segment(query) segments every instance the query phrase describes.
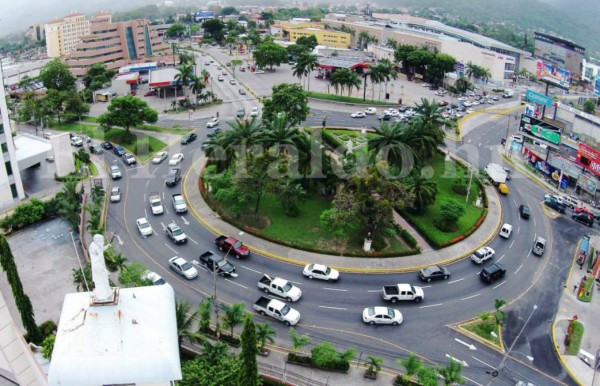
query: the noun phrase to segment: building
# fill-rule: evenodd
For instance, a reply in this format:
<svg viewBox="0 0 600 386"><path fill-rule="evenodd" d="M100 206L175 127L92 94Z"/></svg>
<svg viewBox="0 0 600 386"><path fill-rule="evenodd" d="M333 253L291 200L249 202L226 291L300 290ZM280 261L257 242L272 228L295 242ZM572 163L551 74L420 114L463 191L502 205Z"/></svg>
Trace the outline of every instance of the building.
<svg viewBox="0 0 600 386"><path fill-rule="evenodd" d="M588 59L584 58L582 62L582 75L581 77L583 81L593 82L598 75L600 75L600 60L593 58Z"/></svg>
<svg viewBox="0 0 600 386"><path fill-rule="evenodd" d="M44 24L38 24L29 27L25 34L26 36L27 37L33 41L35 41L39 42L45 39L45 33Z"/></svg>
<svg viewBox="0 0 600 386"><path fill-rule="evenodd" d="M348 33L329 29L324 29L324 25L320 23L312 22L301 19L295 19L289 22L283 22L279 24L282 32L283 37L289 39L290 42L294 43L300 36L309 36L313 35L317 38L317 43L324 46L342 48L350 48L352 36Z"/></svg>
<svg viewBox="0 0 600 386"><path fill-rule="evenodd" d="M91 30L89 34L82 37L74 52L70 54L67 62L74 76L83 76L93 64L100 63L105 65L107 69L116 69L129 64L149 62L160 62L160 58L167 53L168 46L146 19L138 19L124 22L112 23L110 14L102 13L95 16L91 21Z"/></svg>
<svg viewBox="0 0 600 386"><path fill-rule="evenodd" d="M209 19L213 19L215 17L215 13L212 11L199 11L195 13L194 18L195 22L202 22Z"/></svg>
<svg viewBox="0 0 600 386"><path fill-rule="evenodd" d="M534 54L535 57L544 61L544 62L560 68L568 70L573 78L581 79L582 75L581 68L585 52L585 48L565 39L537 32L534 32L535 45Z"/></svg>
<svg viewBox="0 0 600 386"><path fill-rule="evenodd" d="M58 19L44 25L47 53L48 57L54 58L68 55L75 50L77 45L81 42L81 38L90 33L90 21L87 20L84 14L78 13L72 13L62 19Z"/></svg>

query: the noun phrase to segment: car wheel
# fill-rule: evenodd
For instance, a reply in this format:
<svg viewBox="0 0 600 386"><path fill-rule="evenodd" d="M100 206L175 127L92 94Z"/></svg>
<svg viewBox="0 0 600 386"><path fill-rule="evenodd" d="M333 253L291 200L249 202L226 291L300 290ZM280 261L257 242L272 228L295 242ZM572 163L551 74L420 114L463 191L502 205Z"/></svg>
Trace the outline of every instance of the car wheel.
<svg viewBox="0 0 600 386"><path fill-rule="evenodd" d="M269 293L269 290L266 288L265 288L262 290L266 293Z"/></svg>
<svg viewBox="0 0 600 386"><path fill-rule="evenodd" d="M290 326L291 325L289 321L285 321L285 325L288 326Z"/></svg>
<svg viewBox="0 0 600 386"><path fill-rule="evenodd" d="M429 282L427 283L431 282L431 278L430 277L426 279L426 282Z"/></svg>
<svg viewBox="0 0 600 386"><path fill-rule="evenodd" d="M293 301L292 298L288 297L285 299L289 302L292 302Z"/></svg>
<svg viewBox="0 0 600 386"><path fill-rule="evenodd" d="M449 278L449 275L445 275L444 277L444 281L445 280Z"/></svg>
<svg viewBox="0 0 600 386"><path fill-rule="evenodd" d="M391 303L395 303L399 300L396 298L391 298L390 301L391 299Z"/></svg>
<svg viewBox="0 0 600 386"><path fill-rule="evenodd" d="M392 322L392 326L397 326L398 324L398 322Z"/></svg>
<svg viewBox="0 0 600 386"><path fill-rule="evenodd" d="M415 303L419 303L423 300L422 299L421 297L417 297L416 299L415 297Z"/></svg>
<svg viewBox="0 0 600 386"><path fill-rule="evenodd" d="M307 277L311 280L313 280L313 276L311 275L310 275Z"/></svg>
<svg viewBox="0 0 600 386"><path fill-rule="evenodd" d="M222 251L223 251L223 247L221 246L219 246L219 250Z"/></svg>
<svg viewBox="0 0 600 386"><path fill-rule="evenodd" d="M264 311L260 311L259 314L263 316L265 316L265 312Z"/></svg>
<svg viewBox="0 0 600 386"><path fill-rule="evenodd" d="M375 325L375 322L374 321L370 321L369 324L371 325Z"/></svg>

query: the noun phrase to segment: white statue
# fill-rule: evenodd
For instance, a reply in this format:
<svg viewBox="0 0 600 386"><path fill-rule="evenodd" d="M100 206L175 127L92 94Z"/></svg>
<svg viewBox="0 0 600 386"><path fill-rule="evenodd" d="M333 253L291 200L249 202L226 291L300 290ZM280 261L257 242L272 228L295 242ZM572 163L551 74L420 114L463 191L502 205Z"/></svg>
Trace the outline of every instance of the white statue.
<svg viewBox="0 0 600 386"><path fill-rule="evenodd" d="M88 249L91 261L92 272L92 276L95 287L94 292L93 290L95 300L100 302L113 300L113 292L109 284L109 273L105 266L104 253L109 247L111 245L105 243L104 237L99 234L93 235L93 240Z"/></svg>
<svg viewBox="0 0 600 386"><path fill-rule="evenodd" d="M348 153L352 153L353 151L353 143L351 139L348 139L347 143L347 147Z"/></svg>

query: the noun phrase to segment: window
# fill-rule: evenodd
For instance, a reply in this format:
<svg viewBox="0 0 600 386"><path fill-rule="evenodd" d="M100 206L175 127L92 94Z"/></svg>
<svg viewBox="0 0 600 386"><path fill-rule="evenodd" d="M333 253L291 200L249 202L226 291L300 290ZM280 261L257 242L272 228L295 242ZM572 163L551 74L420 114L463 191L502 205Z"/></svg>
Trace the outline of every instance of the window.
<svg viewBox="0 0 600 386"><path fill-rule="evenodd" d="M2 152L3 153L9 152L8 151L7 143L3 143L0 145Z"/></svg>
<svg viewBox="0 0 600 386"><path fill-rule="evenodd" d="M10 160L5 162L5 166L8 177L9 176L13 174L12 167L10 161Z"/></svg>
<svg viewBox="0 0 600 386"><path fill-rule="evenodd" d="M15 185L14 183L10 185L11 191L13 198L17 198L18 196L18 192L16 187L16 183Z"/></svg>

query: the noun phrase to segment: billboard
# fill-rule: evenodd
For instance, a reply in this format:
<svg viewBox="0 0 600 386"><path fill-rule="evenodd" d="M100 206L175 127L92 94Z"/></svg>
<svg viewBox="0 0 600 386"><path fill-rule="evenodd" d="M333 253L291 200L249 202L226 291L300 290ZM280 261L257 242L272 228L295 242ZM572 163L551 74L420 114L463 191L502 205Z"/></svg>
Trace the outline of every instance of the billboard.
<svg viewBox="0 0 600 386"><path fill-rule="evenodd" d="M543 160L540 156L528 148L524 148L524 156L528 163L537 170L553 180L554 180L557 184L560 178L560 185L562 189L566 189L568 185L569 178L566 174L562 174L561 169L556 168Z"/></svg>
<svg viewBox="0 0 600 386"><path fill-rule="evenodd" d="M596 96L600 96L600 75L597 75L594 82L594 93Z"/></svg>
<svg viewBox="0 0 600 386"><path fill-rule="evenodd" d="M547 106L552 106L553 102L553 98L545 95L528 89L526 92L525 98L530 102Z"/></svg>
<svg viewBox="0 0 600 386"><path fill-rule="evenodd" d="M530 116L528 117L538 118L540 117L542 112L539 104L526 104L525 111L525 115Z"/></svg>
<svg viewBox="0 0 600 386"><path fill-rule="evenodd" d="M548 123L527 115L522 114L520 123L519 130L524 132L532 136L539 138L555 145L559 145L560 143L561 129Z"/></svg>
<svg viewBox="0 0 600 386"><path fill-rule="evenodd" d="M541 80L566 89L570 88L571 79L571 75L569 71L543 62L538 60L536 64L536 77Z"/></svg>
<svg viewBox="0 0 600 386"><path fill-rule="evenodd" d="M215 17L215 13L212 11L200 11L196 12L194 17L196 22L202 21L204 20L211 19Z"/></svg>
<svg viewBox="0 0 600 386"><path fill-rule="evenodd" d="M576 159L579 165L583 167L597 176L600 176L600 152L589 146L581 143L579 143Z"/></svg>

